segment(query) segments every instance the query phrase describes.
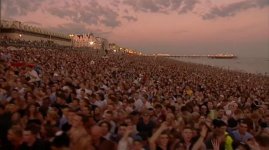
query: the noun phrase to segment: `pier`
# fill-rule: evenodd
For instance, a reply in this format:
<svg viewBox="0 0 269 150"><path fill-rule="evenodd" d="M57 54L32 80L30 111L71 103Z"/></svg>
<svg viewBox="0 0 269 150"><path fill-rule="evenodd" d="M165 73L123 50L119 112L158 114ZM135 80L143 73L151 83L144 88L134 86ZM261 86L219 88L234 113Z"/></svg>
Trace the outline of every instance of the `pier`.
<svg viewBox="0 0 269 150"><path fill-rule="evenodd" d="M225 55L221 54L213 55L177 55L161 54L156 54L158 55L154 55L152 56L161 57L166 57L181 58L203 58L218 59L233 59L237 58L237 56L232 54Z"/></svg>

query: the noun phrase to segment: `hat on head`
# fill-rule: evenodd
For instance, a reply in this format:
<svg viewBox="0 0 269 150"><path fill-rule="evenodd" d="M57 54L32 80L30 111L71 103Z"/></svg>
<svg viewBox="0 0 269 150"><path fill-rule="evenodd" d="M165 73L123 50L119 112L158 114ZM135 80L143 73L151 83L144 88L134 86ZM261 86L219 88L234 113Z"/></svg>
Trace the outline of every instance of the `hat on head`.
<svg viewBox="0 0 269 150"><path fill-rule="evenodd" d="M237 120L233 119L235 118L231 118L229 119L228 120L228 127L233 128L237 127L238 123Z"/></svg>
<svg viewBox="0 0 269 150"><path fill-rule="evenodd" d="M219 128L224 126L228 126L227 125L223 120L219 119L214 119L212 123L214 124L212 125L216 128Z"/></svg>

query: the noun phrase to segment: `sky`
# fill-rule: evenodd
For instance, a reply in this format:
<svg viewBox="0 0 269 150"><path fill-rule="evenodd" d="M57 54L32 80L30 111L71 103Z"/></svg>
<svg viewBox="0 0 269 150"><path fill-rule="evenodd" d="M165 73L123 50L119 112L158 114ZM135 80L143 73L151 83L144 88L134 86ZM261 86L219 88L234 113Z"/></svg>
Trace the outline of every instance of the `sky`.
<svg viewBox="0 0 269 150"><path fill-rule="evenodd" d="M69 34L93 33L98 36L106 38L110 41L118 44L123 47L132 48L147 54L158 53L162 53L174 55L205 54L232 53L240 56L253 57L265 57L269 58L269 0L2 0L2 19L12 20L16 20L53 31Z"/></svg>

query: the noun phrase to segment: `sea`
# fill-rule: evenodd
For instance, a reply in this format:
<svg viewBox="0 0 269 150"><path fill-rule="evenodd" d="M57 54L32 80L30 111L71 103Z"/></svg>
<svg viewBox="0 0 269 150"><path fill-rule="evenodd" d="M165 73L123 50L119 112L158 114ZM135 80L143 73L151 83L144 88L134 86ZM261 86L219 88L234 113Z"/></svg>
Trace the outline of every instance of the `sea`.
<svg viewBox="0 0 269 150"><path fill-rule="evenodd" d="M173 59L181 61L193 63L200 64L208 65L221 68L232 70L249 73L262 75L269 76L269 57L263 57L265 58L259 57L239 57L235 59L221 59L201 58L193 58L181 57L179 58L173 58Z"/></svg>

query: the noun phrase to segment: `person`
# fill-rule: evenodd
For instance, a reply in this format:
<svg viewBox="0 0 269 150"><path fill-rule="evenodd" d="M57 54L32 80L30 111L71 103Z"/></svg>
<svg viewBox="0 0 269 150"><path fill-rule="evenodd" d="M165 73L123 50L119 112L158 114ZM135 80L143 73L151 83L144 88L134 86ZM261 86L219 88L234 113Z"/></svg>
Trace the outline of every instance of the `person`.
<svg viewBox="0 0 269 150"><path fill-rule="evenodd" d="M192 127L188 125L186 125L182 130L180 139L175 141L178 142L175 145L175 149L190 149L193 144L192 142L193 142L192 140L194 136L194 132ZM200 147L199 145L198 147Z"/></svg>
<svg viewBox="0 0 269 150"><path fill-rule="evenodd" d="M133 128L132 126L128 126L127 128L127 124L125 127L125 125L121 125L121 129L123 133L122 137L120 139L117 143L118 143L117 150L123 150L135 148L131 145L136 145L134 144L135 140L131 137L130 136L133 132ZM138 147L140 146L135 146ZM142 141L142 138L141 139Z"/></svg>
<svg viewBox="0 0 269 150"><path fill-rule="evenodd" d="M141 137L137 135L138 136L133 137L133 143L130 148L130 150L145 150L143 143L143 141L142 137Z"/></svg>
<svg viewBox="0 0 269 150"><path fill-rule="evenodd" d="M28 68L27 66L27 73L25 75L29 83L36 83L39 87L40 83L41 79L40 80L40 75L37 70L30 68L33 66L29 66Z"/></svg>
<svg viewBox="0 0 269 150"><path fill-rule="evenodd" d="M205 143L206 145L206 149L215 149L217 148L221 150L233 150L233 140L232 138L226 130L227 130L227 124L222 120L218 119L214 119L212 122L214 128L212 132L209 136L209 137Z"/></svg>
<svg viewBox="0 0 269 150"><path fill-rule="evenodd" d="M12 114L11 112L6 110L7 105L6 107L2 105L0 105L0 144L2 144L3 142L3 144L7 142L7 136L8 130L11 126L12 125L11 118Z"/></svg>
<svg viewBox="0 0 269 150"><path fill-rule="evenodd" d="M269 138L269 134L265 133L262 133L258 135L253 139L246 142L249 147L254 150L265 150L269 149L269 142L268 144Z"/></svg>
<svg viewBox="0 0 269 150"><path fill-rule="evenodd" d="M112 139L111 140L112 136L113 133L109 132L111 131L111 124L107 121L101 121L99 124L99 125L102 129L102 133L104 138L107 140L111 141Z"/></svg>
<svg viewBox="0 0 269 150"><path fill-rule="evenodd" d="M12 126L8 131L8 136L7 134L8 141L9 142L5 143L3 148L1 149L10 150L19 150L23 142L23 131L21 127L19 126Z"/></svg>
<svg viewBox="0 0 269 150"><path fill-rule="evenodd" d="M78 115L74 115L71 122L72 127L71 128L69 132L70 142L70 148L73 149L81 149L90 150L94 147L92 147L92 143L91 136L89 135L84 127L83 120L83 116Z"/></svg>
<svg viewBox="0 0 269 150"><path fill-rule="evenodd" d="M149 144L150 150L168 150L170 149L170 145L168 144L169 140L169 134L164 130L168 129L168 127L167 122L163 122L156 132L154 132L154 133L149 139Z"/></svg>
<svg viewBox="0 0 269 150"><path fill-rule="evenodd" d="M102 120L99 122L105 121L109 123L110 125L110 130L109 128L110 133L115 133L116 125L115 121L114 120L113 112L108 110L109 111L104 111L103 116L103 120Z"/></svg>
<svg viewBox="0 0 269 150"><path fill-rule="evenodd" d="M19 150L30 150L34 149L43 150L50 150L50 146L47 144L41 139L40 139L37 137L39 133L40 128L37 124L31 123L33 124L29 124L23 131L23 142Z"/></svg>
<svg viewBox="0 0 269 150"><path fill-rule="evenodd" d="M125 123L121 123L120 125L119 123L117 130L115 131L117 132L111 135L111 140L116 143L118 143L122 138L125 134L126 131L129 126Z"/></svg>
<svg viewBox="0 0 269 150"><path fill-rule="evenodd" d="M37 104L31 104L27 107L29 108L26 108L26 115L24 116L24 120L26 120L27 124L34 123L36 123L40 125L42 124L43 118L42 114L40 113L38 109Z"/></svg>
<svg viewBox="0 0 269 150"><path fill-rule="evenodd" d="M200 135L198 139L191 147L192 150L200 150L198 149L202 150L200 149L205 150L206 148L206 147L204 143L204 139L205 140L207 135L208 127L204 124L201 128Z"/></svg>
<svg viewBox="0 0 269 150"><path fill-rule="evenodd" d="M240 143L240 142L245 143L246 143L246 141L253 139L253 135L248 132L248 125L246 121L242 119L243 120L239 120L238 129L238 130L233 131L232 134L235 140L235 142Z"/></svg>
<svg viewBox="0 0 269 150"><path fill-rule="evenodd" d="M137 124L137 129L142 137L142 138L146 140L147 139L152 136L153 130L155 127L155 125L153 121L151 120L150 119L150 114L146 111L145 113L144 111L142 118L140 118L138 123Z"/></svg>
<svg viewBox="0 0 269 150"><path fill-rule="evenodd" d="M116 145L112 142L102 137L103 135L102 131L103 132L101 127L97 126L93 126L91 129L91 133L93 146L95 150L105 150L109 149L112 150L116 150Z"/></svg>

